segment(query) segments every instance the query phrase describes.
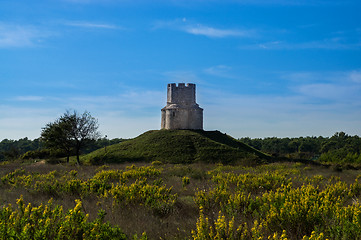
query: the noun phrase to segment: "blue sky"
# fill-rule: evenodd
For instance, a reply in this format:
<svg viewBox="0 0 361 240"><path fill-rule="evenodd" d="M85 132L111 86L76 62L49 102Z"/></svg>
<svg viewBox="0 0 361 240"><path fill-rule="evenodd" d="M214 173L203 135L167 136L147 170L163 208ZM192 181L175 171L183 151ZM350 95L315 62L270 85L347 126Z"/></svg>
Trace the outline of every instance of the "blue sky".
<svg viewBox="0 0 361 240"><path fill-rule="evenodd" d="M330 136L339 131L344 131L351 135L361 135L361 2L357 0L208 0L158 0L152 1L132 0L35 0L0 0L0 139L36 138L40 136L41 128L61 115L69 108L79 112L88 111L99 121L101 133L111 138L120 137L127 138L136 136L147 130L160 128L160 109L166 105L166 83L179 82L197 83L197 101L204 110L204 130L219 130L235 137L265 137Z"/></svg>

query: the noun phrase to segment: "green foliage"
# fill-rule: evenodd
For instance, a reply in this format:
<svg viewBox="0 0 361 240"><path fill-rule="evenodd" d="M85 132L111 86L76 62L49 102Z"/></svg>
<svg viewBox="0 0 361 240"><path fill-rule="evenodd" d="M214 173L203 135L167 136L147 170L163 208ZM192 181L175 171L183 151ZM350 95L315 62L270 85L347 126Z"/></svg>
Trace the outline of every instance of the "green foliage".
<svg viewBox="0 0 361 240"><path fill-rule="evenodd" d="M241 141L254 147L261 151L277 156L282 156L299 159L308 159L319 160L320 162L346 164L361 164L361 138L358 136L350 136L343 132L337 132L331 138L317 137L282 138L272 138L258 139L242 138Z"/></svg>
<svg viewBox="0 0 361 240"><path fill-rule="evenodd" d="M60 199L71 196L82 199L87 198L97 198L97 204L105 204L110 201L114 209L121 209L124 207L137 207L142 206L156 216L168 216L173 211L177 198L177 194L172 193L172 187L167 187L162 180L157 178L162 173L162 169L151 166L137 167L132 165L123 170L100 170L91 177L87 179L81 178L76 170L66 171L65 172L53 171L45 173L30 173L21 168L8 173L1 178L1 187L14 191L21 188L28 190L31 194L52 197ZM84 237L84 232L77 233L85 227L82 225L77 227L71 218L68 225L61 227L70 238L58 238L61 239L93 239L92 235ZM76 214L76 220L82 224L83 220L86 221L87 216ZM103 238L96 228L94 234L96 239L110 239L106 237ZM109 231L103 225L99 225L100 221L96 220L96 226L101 230ZM80 228L74 233L64 229L73 227ZM147 239L145 234L139 239Z"/></svg>
<svg viewBox="0 0 361 240"><path fill-rule="evenodd" d="M23 169L18 169L5 175L1 179L2 183L10 186L14 188L23 187L29 190L39 193L44 193L54 197L64 194L74 195L83 197L92 194L94 194L101 198L111 198L115 205L130 205L139 204L144 205L149 208L162 214L167 214L173 206L177 198L177 194L171 194L172 188L168 188L160 185L160 181L155 181L152 183L148 183L147 178L153 178L160 175L163 169L157 169L152 166L146 167L137 167L132 165L127 167L126 171L118 170L103 170L97 173L91 179L85 180L77 178L77 171L73 170L68 172L62 173L54 171L44 174L35 173L31 174L26 173ZM135 179L135 182L128 184L130 179Z"/></svg>
<svg viewBox="0 0 361 240"><path fill-rule="evenodd" d="M276 163L251 167L238 165L206 164L176 165L170 164L154 165L150 163L146 165L111 165L95 168L91 166L58 166L50 165L51 171L29 165L14 170L2 169L0 173L0 200L4 203L0 209L0 239L118 239L126 239L121 227L131 239L272 239L334 240L345 239L361 239L361 177L360 170L344 170L335 174L333 169L295 163ZM18 200L16 209L6 204L18 191L39 203L26 205L22 199ZM63 211L63 207L40 203L50 198L70 209ZM72 202L76 199L82 199L76 201L75 208Z"/></svg>
<svg viewBox="0 0 361 240"><path fill-rule="evenodd" d="M136 233L133 237L133 240L148 240L148 239L147 235L144 231L141 236L142 237L138 237L138 236Z"/></svg>
<svg viewBox="0 0 361 240"><path fill-rule="evenodd" d="M197 223L197 227L193 234L193 239L318 239L361 239L361 205L357 203L349 205L350 200L360 197L361 185L356 178L355 183L350 184L331 178L327 184L321 189L318 185L323 178L319 176L312 178L305 177L301 186L293 186L292 176L299 180L299 171L290 169L273 172L239 174L211 171L212 179L216 184L214 188L207 190L201 190L196 193L195 200L200 210L200 215ZM213 213L218 209L218 214ZM235 219L241 220L236 223Z"/></svg>
<svg viewBox="0 0 361 240"><path fill-rule="evenodd" d="M189 177L193 179L202 179L209 178L209 176L205 170L196 168L189 166L191 165L186 165L176 164L178 165L173 165L172 167L168 169L168 173L173 176L181 177L185 177L185 176Z"/></svg>
<svg viewBox="0 0 361 240"><path fill-rule="evenodd" d="M98 128L98 124L96 119L90 115L90 113L85 111L84 113L80 115L75 111L71 114L68 110L64 115L57 119L53 122L48 124L42 129L41 136L42 141L44 142L46 146L52 149L61 149L67 153L67 162L69 162L69 158L72 151L75 151L77 158L77 163L80 164L79 155L80 157L80 151L86 144L99 138L100 134L97 130Z"/></svg>
<svg viewBox="0 0 361 240"><path fill-rule="evenodd" d="M320 153L321 149L321 145L327 140L327 138L319 137L310 137L288 138L284 138L270 137L262 139L258 138L254 139L246 138L241 138L240 141L250 145L261 151L274 155L279 155L281 156L290 154L301 153L309 153L313 154ZM302 156L301 154L297 156Z"/></svg>
<svg viewBox="0 0 361 240"><path fill-rule="evenodd" d="M183 178L182 176L182 187L185 188L186 186L190 184L190 181L189 177L184 176Z"/></svg>
<svg viewBox="0 0 361 240"><path fill-rule="evenodd" d="M126 239L125 235L119 227L113 227L108 223L104 222L104 212L100 212L99 216L93 221L88 221L88 216L82 212L82 203L80 200L76 200L76 204L74 208L64 213L62 206L54 206L51 199L47 204L34 207L30 204L26 205L23 199L21 198L17 200L17 209L14 209L11 205L5 206L0 209L0 240L17 239L60 239L67 239L71 240L76 239L110 239Z"/></svg>
<svg viewBox="0 0 361 240"><path fill-rule="evenodd" d="M59 149L45 148L44 144L38 139L31 140L27 138L17 140L11 140L5 139L0 142L0 161L11 161L15 160L19 158L23 160L41 159L58 158L67 157L67 152L63 150ZM94 141L89 141L82 150L83 153L89 153L98 149L101 148L124 141L124 139L114 138L116 139L109 139L101 138ZM76 155L72 150L70 155Z"/></svg>
<svg viewBox="0 0 361 240"><path fill-rule="evenodd" d="M88 142L87 145L84 146L82 150L82 153L86 154L94 151L98 149L104 148L104 149L111 145L113 145L121 142L126 141L126 139L118 138L110 139L104 138L100 138L93 141Z"/></svg>
<svg viewBox="0 0 361 240"><path fill-rule="evenodd" d="M174 205L177 198L177 194L171 194L172 188L166 188L166 186L160 186L152 184L147 183L146 179L137 180L130 185L123 184L119 184L111 187L107 194L109 194L112 198L116 204L127 205L140 204L150 208L156 213L162 215L167 215L171 210Z"/></svg>
<svg viewBox="0 0 361 240"><path fill-rule="evenodd" d="M158 160L154 161L153 160L152 165L157 166L157 165L161 165L164 164L160 161L156 161Z"/></svg>
<svg viewBox="0 0 361 240"><path fill-rule="evenodd" d="M28 151L32 151L41 148L41 144L39 140L40 139L30 140L27 138L23 138L18 140L13 140L5 139L0 142L0 161L11 160L17 159L17 158Z"/></svg>

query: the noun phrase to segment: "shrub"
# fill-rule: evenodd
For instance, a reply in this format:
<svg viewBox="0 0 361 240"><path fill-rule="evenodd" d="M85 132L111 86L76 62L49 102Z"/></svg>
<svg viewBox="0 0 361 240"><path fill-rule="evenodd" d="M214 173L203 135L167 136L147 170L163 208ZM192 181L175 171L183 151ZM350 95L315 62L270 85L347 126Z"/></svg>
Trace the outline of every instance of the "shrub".
<svg viewBox="0 0 361 240"><path fill-rule="evenodd" d="M15 239L63 239L67 240L80 239L110 239L117 239L122 240L127 238L120 228L116 227L111 227L109 223L104 222L104 212L100 212L97 218L93 221L88 221L88 216L82 212L82 203L80 200L76 200L76 206L65 213L63 212L63 208L59 206L54 206L51 199L46 205L41 205L37 207L33 207L30 203L26 205L22 197L16 201L19 208L15 209L10 205L0 208L0 240Z"/></svg>
<svg viewBox="0 0 361 240"><path fill-rule="evenodd" d="M188 184L189 186L190 181L189 177L184 176L182 179L182 187L185 188Z"/></svg>

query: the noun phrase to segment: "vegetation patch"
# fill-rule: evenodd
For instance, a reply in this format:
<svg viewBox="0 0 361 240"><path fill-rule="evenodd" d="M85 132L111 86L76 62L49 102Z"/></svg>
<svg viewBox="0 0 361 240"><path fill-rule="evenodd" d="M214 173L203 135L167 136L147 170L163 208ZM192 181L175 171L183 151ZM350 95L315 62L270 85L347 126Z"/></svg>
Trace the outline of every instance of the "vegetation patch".
<svg viewBox="0 0 361 240"><path fill-rule="evenodd" d="M209 164L204 163L188 164L160 164L144 163L105 165L98 167L92 166L36 164L30 164L20 167L9 163L2 166L0 173L0 239L187 239L320 239L361 239L361 181L361 170L346 169L342 171L335 171L330 168L299 163L278 163L264 164L252 167L239 165Z"/></svg>
<svg viewBox="0 0 361 240"><path fill-rule="evenodd" d="M59 239L70 240L85 239L89 240L104 239L113 240L111 239L124 240L128 238L126 236L119 227L113 227L108 223L104 221L105 211L100 211L97 218L93 221L88 220L88 215L83 212L82 207L82 202L77 199L75 207L64 212L63 207L58 205L54 205L52 200L45 204L35 207L33 207L31 203L26 204L21 196L17 201L17 208L15 208L11 205L5 206L0 209L0 240L17 239Z"/></svg>
<svg viewBox="0 0 361 240"><path fill-rule="evenodd" d="M229 136L218 131L203 131L181 130L153 130L145 133L134 139L110 146L105 149L100 149L83 157L84 161L94 164L99 164L115 162L140 161L148 161L146 162L158 161L166 163L185 163L204 162L213 163L217 162L226 163L239 163L249 165L255 165L266 161L271 157Z"/></svg>

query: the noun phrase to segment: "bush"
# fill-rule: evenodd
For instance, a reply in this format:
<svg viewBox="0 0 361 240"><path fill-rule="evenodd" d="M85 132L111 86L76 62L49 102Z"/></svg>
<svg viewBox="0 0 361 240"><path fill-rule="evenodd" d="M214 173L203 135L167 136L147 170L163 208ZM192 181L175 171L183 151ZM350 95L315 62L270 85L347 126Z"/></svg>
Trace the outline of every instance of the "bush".
<svg viewBox="0 0 361 240"><path fill-rule="evenodd" d="M51 153L49 149L42 149L44 150L39 150L29 151L27 152L20 157L23 159L42 159L49 158L51 155Z"/></svg>
<svg viewBox="0 0 361 240"><path fill-rule="evenodd" d="M66 240L81 239L105 239L117 239L121 240L126 239L126 236L119 227L111 227L109 223L104 222L105 213L102 210L94 221L88 221L88 216L82 212L82 203L80 200L76 200L76 206L65 213L63 212L63 208L59 206L53 206L52 199L45 205L41 205L37 207L33 207L30 203L26 206L22 197L16 201L19 208L15 209L10 205L0 208L0 240L17 239L62 239Z"/></svg>

